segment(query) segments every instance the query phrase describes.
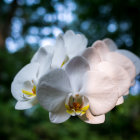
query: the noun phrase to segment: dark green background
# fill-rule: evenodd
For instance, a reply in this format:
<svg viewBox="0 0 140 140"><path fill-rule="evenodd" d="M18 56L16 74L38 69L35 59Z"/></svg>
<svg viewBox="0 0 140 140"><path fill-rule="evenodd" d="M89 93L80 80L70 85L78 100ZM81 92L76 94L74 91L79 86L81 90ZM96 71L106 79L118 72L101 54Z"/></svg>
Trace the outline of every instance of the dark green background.
<svg viewBox="0 0 140 140"><path fill-rule="evenodd" d="M25 65L29 62L36 49L40 46L39 41L43 38L54 38L53 30L51 30L49 34L45 35L41 34L41 29L45 27L51 28L54 26L64 31L68 29L72 29L77 32L81 32L85 34L89 40L89 46L96 40L110 37L118 44L119 48L124 48L129 50L140 56L140 5L140 0L109 0L111 1L103 0L64 0L31 0L30 2L26 0L1 0L0 3L0 139L3 140L65 140L134 140L140 140L140 94L138 93L140 88L137 88L137 91L131 90L131 94L125 98L125 103L119 106L114 108L111 112L106 115L106 120L105 124L95 125L86 124L76 117L72 117L66 122L62 124L51 124L48 117L48 112L41 108L39 105L31 109L24 111L16 111L14 108L16 102L11 94L10 88L12 80L17 72ZM56 7L60 8L60 4L64 8L70 8L73 15L73 21L68 23L65 19L63 22L60 18L57 18L59 11ZM16 42L20 37L25 40L23 48L13 52L9 50L9 46L4 43L8 42L10 38ZM34 43L30 43L26 42L26 38L30 33L30 29L32 26L38 29L38 33L32 35L38 37L38 42ZM18 29L13 27L15 20L13 19L21 20L22 26ZM53 20L49 21L44 21L44 14L55 15ZM40 7L46 9L45 13L38 16L35 11ZM32 19L33 14L35 14L36 19ZM137 83L139 83L139 77L137 77ZM21 43L17 43L20 48ZM135 96L132 92L136 92Z"/></svg>

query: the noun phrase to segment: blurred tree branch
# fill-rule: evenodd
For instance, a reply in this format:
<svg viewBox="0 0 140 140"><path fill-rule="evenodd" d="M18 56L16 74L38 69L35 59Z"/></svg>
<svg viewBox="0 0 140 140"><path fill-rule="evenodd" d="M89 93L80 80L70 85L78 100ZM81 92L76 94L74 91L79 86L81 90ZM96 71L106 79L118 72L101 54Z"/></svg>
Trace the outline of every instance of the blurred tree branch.
<svg viewBox="0 0 140 140"><path fill-rule="evenodd" d="M5 21L0 23L0 49L4 49L5 47L5 42L6 38L10 35L11 31L10 32L11 28L11 20L13 17L18 5L17 4L17 0L14 0L11 5L10 7L10 11L9 9L7 17L4 18L6 18Z"/></svg>

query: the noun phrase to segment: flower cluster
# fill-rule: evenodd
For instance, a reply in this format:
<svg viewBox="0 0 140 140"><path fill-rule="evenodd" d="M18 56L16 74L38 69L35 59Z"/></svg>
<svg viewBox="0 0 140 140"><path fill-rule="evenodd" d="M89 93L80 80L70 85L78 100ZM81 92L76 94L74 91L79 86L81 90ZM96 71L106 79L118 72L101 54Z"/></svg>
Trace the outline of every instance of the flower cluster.
<svg viewBox="0 0 140 140"><path fill-rule="evenodd" d="M45 109L49 112L49 117L51 122L56 123L61 123L65 121L71 117L69 116L78 116L82 120L88 123L95 124L103 123L105 120L105 114L111 110L117 105L121 104L125 101L123 97L129 93L129 89L135 82L135 78L140 72L140 60L137 56L130 52L126 50L122 50L118 49L115 43L110 39L99 40L95 42L92 46L87 48L87 40L85 36L81 34L76 34L70 30L64 34L59 35L56 40L55 45L42 47L37 51L31 60L31 62L22 68L15 77L13 81L11 86L11 90L12 94L17 101L15 108L19 110L28 109L32 107L38 103Z"/></svg>

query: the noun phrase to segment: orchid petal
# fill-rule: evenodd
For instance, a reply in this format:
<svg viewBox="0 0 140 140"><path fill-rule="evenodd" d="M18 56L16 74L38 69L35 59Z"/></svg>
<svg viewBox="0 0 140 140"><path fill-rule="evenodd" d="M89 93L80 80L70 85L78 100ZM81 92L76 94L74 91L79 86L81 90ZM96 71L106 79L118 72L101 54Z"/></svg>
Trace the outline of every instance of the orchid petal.
<svg viewBox="0 0 140 140"><path fill-rule="evenodd" d="M97 124L104 123L105 119L105 115L104 114L102 115L97 116L91 115L93 114L89 111L91 110L89 110L85 112L87 113L81 116L79 116L80 119L87 123L92 124Z"/></svg>
<svg viewBox="0 0 140 140"><path fill-rule="evenodd" d="M120 66L113 63L112 63L105 61L101 61L103 62L99 63L96 70L98 70L105 73L111 77L112 77L112 79L114 83L117 87L117 91L118 90L117 92L119 93L119 96L121 96L127 91L128 91L130 84L131 80L128 73L127 72L127 71Z"/></svg>
<svg viewBox="0 0 140 140"><path fill-rule="evenodd" d="M82 34L75 34L72 30L68 30L64 35L65 47L67 51L68 56L71 58L77 55L86 48L87 44L87 40L85 36Z"/></svg>
<svg viewBox="0 0 140 140"><path fill-rule="evenodd" d="M51 122L54 123L60 123L64 122L70 118L70 114L67 113L65 108L63 108L64 107L66 106L62 106L59 111L54 113L55 112L49 112L49 117Z"/></svg>
<svg viewBox="0 0 140 140"><path fill-rule="evenodd" d="M114 52L109 52L111 53L108 53L104 59L104 60L114 63L114 64L122 66L128 73L131 79L132 82L135 78L136 74L136 73L134 64L130 61L132 60L130 60L126 57L118 53Z"/></svg>
<svg viewBox="0 0 140 140"><path fill-rule="evenodd" d="M104 41L96 41L93 45L92 47L96 48L97 51L102 61L103 60L108 61L114 63L115 63L123 67L129 74L131 78L131 81L133 81L135 77L136 73L135 72L135 68L132 62L126 57L118 53L114 52L110 52L109 48L105 43Z"/></svg>
<svg viewBox="0 0 140 140"><path fill-rule="evenodd" d="M86 60L82 57L80 56L76 56L78 57L75 57L67 64L65 69L70 79L71 84L73 91L73 92L77 92L81 90L79 89L81 89L83 84L82 81L83 81L82 79L83 75L86 71L90 70L89 65Z"/></svg>
<svg viewBox="0 0 140 140"><path fill-rule="evenodd" d="M53 56L52 61L52 65L50 65L54 68L60 68L66 56L66 51L64 47L64 41L62 36L60 35L59 35L56 40L55 47L54 55Z"/></svg>
<svg viewBox="0 0 140 140"><path fill-rule="evenodd" d="M53 45L47 45L43 47L47 50L48 54L53 54L54 52L55 46Z"/></svg>
<svg viewBox="0 0 140 140"><path fill-rule="evenodd" d="M44 108L50 112L56 112L60 110L62 106L65 106L65 99L67 95L71 92L71 87L70 83L69 78L64 70L60 69L56 69L49 72L49 73L45 75L39 80L37 88L37 98L39 102Z"/></svg>
<svg viewBox="0 0 140 140"><path fill-rule="evenodd" d="M15 108L15 109L20 110L28 109L32 107L37 104L37 102L36 97L31 98L33 99L27 100L22 100L17 102Z"/></svg>
<svg viewBox="0 0 140 140"><path fill-rule="evenodd" d="M42 61L42 63L40 63L38 75L38 79L39 78L48 72L50 69L52 61L52 56L53 55L49 54L47 56L46 55Z"/></svg>
<svg viewBox="0 0 140 140"><path fill-rule="evenodd" d="M51 50L47 48L52 47L50 46L46 46L44 47L40 47L38 51L36 52L31 61L31 63L39 63L40 67L39 65L39 69L38 78L40 78L43 74L44 76L44 72L45 73L49 70L52 60L52 54L48 53L48 50Z"/></svg>
<svg viewBox="0 0 140 140"><path fill-rule="evenodd" d="M123 55L127 57L132 61L135 66L136 70L136 75L140 74L140 58L131 52L127 50L117 50L117 52L122 54Z"/></svg>
<svg viewBox="0 0 140 140"><path fill-rule="evenodd" d="M110 51L116 51L118 49L116 44L115 43L112 39L107 38L102 41L106 44Z"/></svg>
<svg viewBox="0 0 140 140"><path fill-rule="evenodd" d="M37 77L39 66L39 64L37 63L31 63L27 65L22 68L15 77L12 83L11 88L12 95L13 95L15 99L19 100L23 100L23 95L22 91L23 89L28 91L29 89L29 92L32 88L32 80L34 81L38 80L36 79Z"/></svg>
<svg viewBox="0 0 140 140"><path fill-rule="evenodd" d="M99 115L104 114L111 110L116 104L117 101L119 97L125 93L128 89L130 84L130 80L128 75L126 71L122 68L121 67L114 64L112 64L108 62L101 62L97 68L95 69L97 70L87 72L86 75L85 91L86 95L89 100L90 107L91 111L94 115ZM84 91L83 92L84 94Z"/></svg>
<svg viewBox="0 0 140 140"><path fill-rule="evenodd" d="M123 103L124 101L124 99L122 95L118 100L116 104L117 105L119 105Z"/></svg>
<svg viewBox="0 0 140 140"><path fill-rule="evenodd" d="M90 66L90 69L94 69L96 67L94 66L101 62L101 59L96 50L94 47L90 47L86 49L82 54L83 57L86 58L86 59L88 62Z"/></svg>
<svg viewBox="0 0 140 140"><path fill-rule="evenodd" d="M31 60L31 63L42 63L42 62L44 58L44 57L48 55L47 49L46 48L48 47L40 47L37 52L36 52Z"/></svg>
<svg viewBox="0 0 140 140"><path fill-rule="evenodd" d="M104 60L104 58L106 55L106 54L110 52L110 51L106 44L102 41L99 40L97 41L94 43L93 43L92 47L96 49L96 51L102 60Z"/></svg>

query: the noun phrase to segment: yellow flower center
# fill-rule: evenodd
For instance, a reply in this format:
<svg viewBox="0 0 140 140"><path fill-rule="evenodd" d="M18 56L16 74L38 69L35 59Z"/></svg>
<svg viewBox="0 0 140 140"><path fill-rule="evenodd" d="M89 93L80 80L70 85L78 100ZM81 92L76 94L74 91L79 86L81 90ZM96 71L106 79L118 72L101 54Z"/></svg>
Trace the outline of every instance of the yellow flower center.
<svg viewBox="0 0 140 140"><path fill-rule="evenodd" d="M73 96L69 97L68 105L66 102L65 105L67 114L68 113L73 116L78 115L82 116L82 115L86 113L86 112L89 108L89 104L84 105L84 101L83 98L78 95L74 96L76 97L71 97Z"/></svg>

